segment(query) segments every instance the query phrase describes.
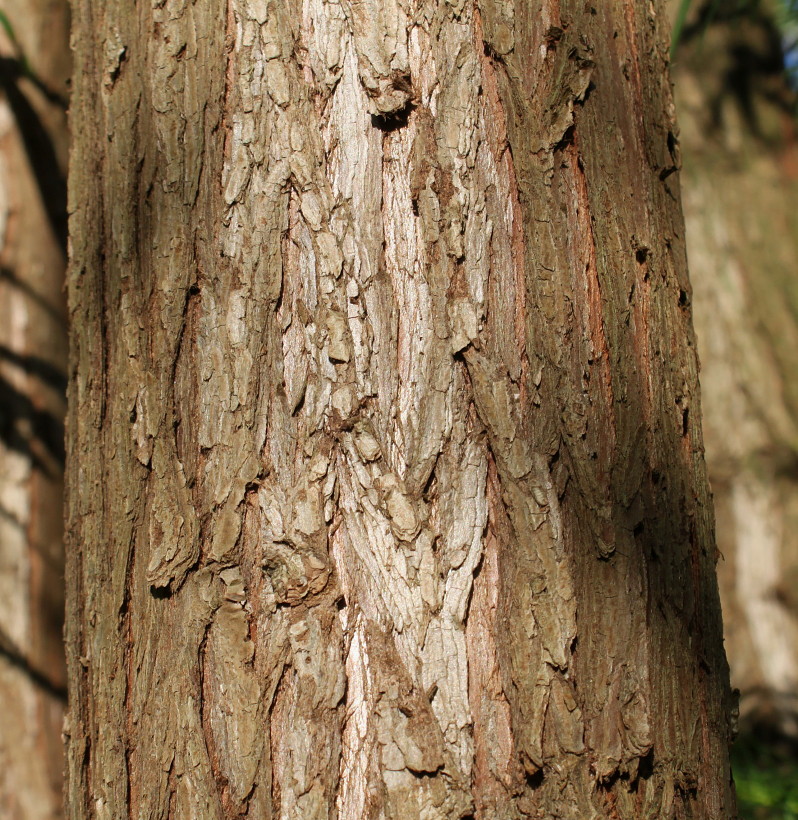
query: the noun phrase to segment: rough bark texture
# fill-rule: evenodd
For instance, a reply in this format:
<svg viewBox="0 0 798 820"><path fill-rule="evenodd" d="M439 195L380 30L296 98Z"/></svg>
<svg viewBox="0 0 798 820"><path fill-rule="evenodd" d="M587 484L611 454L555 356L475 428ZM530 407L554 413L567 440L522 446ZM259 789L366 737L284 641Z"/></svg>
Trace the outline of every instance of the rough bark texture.
<svg viewBox="0 0 798 820"><path fill-rule="evenodd" d="M66 328L63 290L65 261L66 81L69 75L68 18L66 3L47 0L2 3L2 8L13 27L15 43L6 31L0 34L0 728L0 817L18 820L41 820L60 817L63 762L61 729L66 680L62 636L64 598L62 516L64 390L66 381ZM24 74L23 54L34 77Z"/></svg>
<svg viewBox="0 0 798 820"><path fill-rule="evenodd" d="M68 728L68 805L71 818L628 818L724 818L734 813L727 759L729 695L714 570L715 552L703 459L667 59L667 24L656 3L341 0L121 3L80 0L75 5L76 68L71 200L68 641L72 703Z"/></svg>
<svg viewBox="0 0 798 820"><path fill-rule="evenodd" d="M721 590L733 684L741 689L741 720L744 728L767 728L798 737L798 413L798 130L794 114L796 102L785 81L779 38L769 5L762 3L757 12L719 17L708 28L694 19L679 54L676 78L685 157L685 211L691 271L695 287L695 319L699 337L706 415L707 460L717 508Z"/></svg>

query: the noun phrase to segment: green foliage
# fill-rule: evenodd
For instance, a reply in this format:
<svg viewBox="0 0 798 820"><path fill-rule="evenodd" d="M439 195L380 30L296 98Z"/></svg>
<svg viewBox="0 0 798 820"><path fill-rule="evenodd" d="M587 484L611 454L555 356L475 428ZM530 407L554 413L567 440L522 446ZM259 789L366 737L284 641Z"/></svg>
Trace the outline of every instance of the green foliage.
<svg viewBox="0 0 798 820"><path fill-rule="evenodd" d="M30 75L30 69L24 54L23 54L15 33L14 29L7 15L4 11L0 10L0 27L3 29L11 43L17 51L19 55L18 60L21 69L24 74Z"/></svg>
<svg viewBox="0 0 798 820"><path fill-rule="evenodd" d="M682 32L693 0L681 0L673 26L671 44L671 53L670 51L671 60L673 60L678 45L681 39Z"/></svg>
<svg viewBox="0 0 798 820"><path fill-rule="evenodd" d="M740 738L732 750L733 769L738 798L739 817L743 820L798 820L798 760L795 756L795 750L789 750L750 738Z"/></svg>
<svg viewBox="0 0 798 820"><path fill-rule="evenodd" d="M14 43L16 43L16 39L15 37L14 30L6 13L0 10L0 25L6 33L10 40Z"/></svg>

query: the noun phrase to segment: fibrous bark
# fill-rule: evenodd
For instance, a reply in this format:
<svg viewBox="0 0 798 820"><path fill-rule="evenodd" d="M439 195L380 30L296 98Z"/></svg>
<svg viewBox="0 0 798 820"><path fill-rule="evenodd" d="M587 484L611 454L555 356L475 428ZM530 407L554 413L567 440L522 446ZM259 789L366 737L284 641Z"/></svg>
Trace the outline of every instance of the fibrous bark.
<svg viewBox="0 0 798 820"><path fill-rule="evenodd" d="M794 282L798 261L798 132L795 93L788 87L773 6L765 2L721 14L702 23L699 3L679 53L676 77L685 156L685 211L706 412L707 459L718 515L718 546L724 558L719 569L727 642L734 685L741 690L741 726L747 730L764 729L798 738L798 508L796 486L798 459L798 291Z"/></svg>
<svg viewBox="0 0 798 820"><path fill-rule="evenodd" d="M63 295L65 256L66 81L69 75L68 20L66 2L5 2L2 9L11 28L0 33L0 705L0 816L22 820L40 820L61 817L62 747L61 732L66 676L62 637L64 593L62 529L63 429L66 352L65 302Z"/></svg>
<svg viewBox="0 0 798 820"><path fill-rule="evenodd" d="M68 650L73 701L68 730L70 817L481 818L727 818L733 811L728 772L728 687L715 582L711 509L704 474L667 61L667 27L656 5L568 3L230 0L199 5L167 0L146 6L76 3L75 147L72 159L70 311L73 331L69 431Z"/></svg>

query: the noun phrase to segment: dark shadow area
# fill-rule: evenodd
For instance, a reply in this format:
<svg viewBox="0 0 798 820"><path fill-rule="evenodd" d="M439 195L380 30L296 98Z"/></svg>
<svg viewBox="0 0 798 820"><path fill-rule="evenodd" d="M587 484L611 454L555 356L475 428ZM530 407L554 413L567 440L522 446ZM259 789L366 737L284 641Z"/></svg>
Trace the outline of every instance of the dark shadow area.
<svg viewBox="0 0 798 820"><path fill-rule="evenodd" d="M47 464L47 457L54 460L62 467L65 461L64 428L63 422L52 413L36 407L29 397L25 395L0 375L0 439L9 449L23 454L30 459L34 466L48 476L52 476L52 466Z"/></svg>
<svg viewBox="0 0 798 820"><path fill-rule="evenodd" d="M796 113L796 97L786 82L785 54L782 34L775 25L771 9L764 8L759 0L740 0L736 2L720 2L709 0L702 5L696 19L684 28L680 41L679 50L692 46L698 58L723 66L721 83L710 100L711 123L715 129L723 128L722 115L723 102L729 96L733 98L746 125L755 136L764 139L758 106L764 102L787 114ZM725 43L719 50L713 43L719 35Z"/></svg>
<svg viewBox="0 0 798 820"><path fill-rule="evenodd" d="M56 684L43 672L35 668L4 632L0 629L0 656L22 672L37 686L55 698L65 703L67 699L67 691L65 687Z"/></svg>
<svg viewBox="0 0 798 820"><path fill-rule="evenodd" d="M798 737L794 732L793 726L785 724L785 715L798 715L798 692L774 691L772 687L760 686L750 686L740 695L740 736L750 736L767 745L779 748L796 755L798 761Z"/></svg>
<svg viewBox="0 0 798 820"><path fill-rule="evenodd" d="M16 366L28 373L37 377L60 393L65 393L67 385L66 375L61 370L45 360L39 357L31 355L26 356L19 354L0 344L0 359Z"/></svg>
<svg viewBox="0 0 798 820"><path fill-rule="evenodd" d="M50 101L64 107L64 101L58 96L47 90L42 84L25 72L19 60L0 56L0 86L5 94L21 134L22 140L38 185L51 227L65 256L67 247L67 198L66 179L60 168L53 143L36 112L20 89L19 80L24 77L30 79Z"/></svg>
<svg viewBox="0 0 798 820"><path fill-rule="evenodd" d="M398 110L389 114L371 116L372 126L384 132L389 133L401 129L407 125L411 114L416 109L416 104L411 100L405 106Z"/></svg>
<svg viewBox="0 0 798 820"><path fill-rule="evenodd" d="M0 281L6 281L21 292L35 304L48 314L49 317L61 327L66 327L66 321L64 315L55 306L51 304L27 283L19 279L12 270L5 267L0 267Z"/></svg>

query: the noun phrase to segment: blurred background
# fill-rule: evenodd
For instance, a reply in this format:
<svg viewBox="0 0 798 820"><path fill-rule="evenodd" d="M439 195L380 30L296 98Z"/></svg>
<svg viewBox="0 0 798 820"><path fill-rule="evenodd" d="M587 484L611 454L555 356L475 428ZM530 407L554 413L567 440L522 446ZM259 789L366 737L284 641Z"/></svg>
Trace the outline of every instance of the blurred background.
<svg viewBox="0 0 798 820"><path fill-rule="evenodd" d="M734 685L740 692L739 736L733 753L741 817L798 820L798 102L798 0L674 0L673 82L681 134L682 190L694 315L701 368L704 439L716 511L719 580L724 614L725 641Z"/></svg>
<svg viewBox="0 0 798 820"><path fill-rule="evenodd" d="M681 132L682 186L692 284L692 302L702 364L703 420L708 464L716 505L720 583L732 683L740 692L739 736L733 754L742 819L798 820L798 0L669 0L673 24L672 73ZM64 394L67 370L65 306L67 112L70 70L68 0L0 0L0 818L43 820L61 817L61 723L66 700L62 639L63 601L62 496Z"/></svg>
<svg viewBox="0 0 798 820"><path fill-rule="evenodd" d="M48 820L61 817L62 752L60 735L66 698L62 638L63 602L62 494L64 401L67 357L65 309L63 289L66 246L65 174L68 144L66 114L70 73L68 3L64 0L0 0L0 817L4 820Z"/></svg>

